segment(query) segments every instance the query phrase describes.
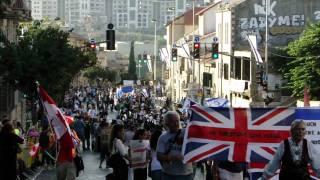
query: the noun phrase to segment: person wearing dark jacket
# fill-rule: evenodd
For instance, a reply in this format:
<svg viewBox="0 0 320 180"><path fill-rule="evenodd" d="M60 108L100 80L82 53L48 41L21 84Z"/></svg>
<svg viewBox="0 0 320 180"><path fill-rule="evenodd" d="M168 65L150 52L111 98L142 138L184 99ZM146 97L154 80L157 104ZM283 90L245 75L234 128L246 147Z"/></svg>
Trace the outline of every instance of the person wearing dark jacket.
<svg viewBox="0 0 320 180"><path fill-rule="evenodd" d="M90 150L90 143L91 129L90 123L87 121L85 123L85 148L88 150Z"/></svg>
<svg viewBox="0 0 320 180"><path fill-rule="evenodd" d="M312 169L317 177L320 177L320 169L319 152L312 143L304 138L306 134L306 125L304 121L300 120L295 120L291 125L291 137L288 138L281 142L279 147L274 157L265 167L262 179L268 179L275 175L276 171L280 168L279 179L282 180L306 180L311 179L308 169L308 164L310 164Z"/></svg>
<svg viewBox="0 0 320 180"><path fill-rule="evenodd" d="M3 127L1 130L0 135L0 179L7 180L15 180L17 174L16 169L17 154L19 150L19 145L17 144L21 144L25 141L23 139L14 133L12 124L8 121Z"/></svg>

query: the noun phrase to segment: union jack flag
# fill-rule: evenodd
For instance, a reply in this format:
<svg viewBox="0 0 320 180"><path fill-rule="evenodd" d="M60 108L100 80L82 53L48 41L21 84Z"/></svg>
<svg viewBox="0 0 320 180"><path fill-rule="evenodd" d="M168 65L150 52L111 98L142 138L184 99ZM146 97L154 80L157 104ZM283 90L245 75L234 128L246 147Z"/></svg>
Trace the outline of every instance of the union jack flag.
<svg viewBox="0 0 320 180"><path fill-rule="evenodd" d="M289 136L290 125L295 119L295 108L230 108L206 108L199 105L191 105L192 115L185 134L183 148L184 162L197 162L202 160L211 159L236 162L256 162L267 163L273 157L280 142Z"/></svg>

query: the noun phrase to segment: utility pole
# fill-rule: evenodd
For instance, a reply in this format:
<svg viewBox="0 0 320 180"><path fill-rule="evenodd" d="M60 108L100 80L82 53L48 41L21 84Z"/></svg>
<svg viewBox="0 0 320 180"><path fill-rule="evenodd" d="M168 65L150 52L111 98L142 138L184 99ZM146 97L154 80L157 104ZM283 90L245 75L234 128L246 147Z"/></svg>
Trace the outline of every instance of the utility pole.
<svg viewBox="0 0 320 180"><path fill-rule="evenodd" d="M193 36L192 43L193 41L192 47L193 49L192 49L194 53L194 48L195 33L195 20L194 13L195 15L194 6L194 0L193 1ZM192 82L195 83L194 80L195 82L195 60L192 55L192 61L193 59L192 64Z"/></svg>
<svg viewBox="0 0 320 180"><path fill-rule="evenodd" d="M220 12L221 16L220 29L218 24L219 34L220 37L219 37L221 44L220 48L220 52L223 52L223 19L224 11L221 7ZM221 77L220 86L220 98L223 98L223 73L224 69L223 64L223 54L221 54L220 71L220 79Z"/></svg>
<svg viewBox="0 0 320 180"><path fill-rule="evenodd" d="M266 14L265 19L266 17L265 21L266 27L265 32L266 30L265 39L265 65L266 75L267 89L268 91L268 12L269 14L268 9L268 1L270 2L270 0L266 0L265 1L265 12Z"/></svg>
<svg viewBox="0 0 320 180"><path fill-rule="evenodd" d="M154 77L153 79L155 84L156 78L156 70L157 54L157 20L153 19L152 21L155 23L155 27L154 32L155 30L154 35L154 69L153 67L154 71Z"/></svg>

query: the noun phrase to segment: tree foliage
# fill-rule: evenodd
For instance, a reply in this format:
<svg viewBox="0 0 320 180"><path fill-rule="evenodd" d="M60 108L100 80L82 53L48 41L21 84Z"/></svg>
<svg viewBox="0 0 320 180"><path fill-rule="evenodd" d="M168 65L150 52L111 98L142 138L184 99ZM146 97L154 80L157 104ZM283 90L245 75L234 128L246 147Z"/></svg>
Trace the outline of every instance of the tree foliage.
<svg viewBox="0 0 320 180"><path fill-rule="evenodd" d="M101 79L102 83L104 83L108 81L115 82L116 78L116 73L115 71L100 67L96 66L89 68L85 71L84 76L88 78L91 82L97 80L97 79Z"/></svg>
<svg viewBox="0 0 320 180"><path fill-rule="evenodd" d="M288 45L288 54L296 58L286 65L285 70L286 73L285 76L288 80L288 87L293 90L293 95L297 97L303 97L303 91L306 86L310 88L311 99L316 100L320 98L320 65L320 23L315 24L310 24L300 37L300 38L293 42Z"/></svg>
<svg viewBox="0 0 320 180"><path fill-rule="evenodd" d="M133 42L132 40L131 45L129 60L128 74L128 78L130 78L127 80L135 80L137 79L136 70L136 65L134 51L134 40Z"/></svg>
<svg viewBox="0 0 320 180"><path fill-rule="evenodd" d="M58 28L48 27L43 28L39 23L28 24L28 32L24 34L24 38L20 40L18 44L11 43L4 40L1 42L5 45L0 48L0 76L3 76L4 80L28 95L29 97L33 97L35 90L35 81L38 81L49 93L55 99L59 102L61 101L73 78L83 69L92 66L96 63L96 56L94 52L85 48L74 47L68 43L69 33L59 30Z"/></svg>

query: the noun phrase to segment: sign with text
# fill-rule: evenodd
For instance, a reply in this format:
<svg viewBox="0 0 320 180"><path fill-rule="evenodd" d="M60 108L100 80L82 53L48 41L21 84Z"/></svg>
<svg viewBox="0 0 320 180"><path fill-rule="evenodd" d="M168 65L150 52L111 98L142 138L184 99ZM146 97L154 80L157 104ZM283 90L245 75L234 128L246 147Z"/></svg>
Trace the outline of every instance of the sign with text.
<svg viewBox="0 0 320 180"><path fill-rule="evenodd" d="M237 18L235 27L240 27L236 29L236 41L238 46L247 45L246 39L248 35L253 35L257 36L257 40L258 44L264 43L265 39L265 35L266 23L267 21L269 34L268 43L275 45L286 45L293 39L297 39L299 35L304 29L308 22L320 22L320 5L319 0L250 0L246 0L236 6L235 15ZM266 21L266 12L268 17ZM294 5L289 7L288 9L288 5Z"/></svg>
<svg viewBox="0 0 320 180"><path fill-rule="evenodd" d="M130 148L130 157L131 161L130 165L133 169L140 168L146 168L148 163L147 160L147 152L149 144L147 140L130 140L129 146Z"/></svg>
<svg viewBox="0 0 320 180"><path fill-rule="evenodd" d="M296 111L296 119L301 119L305 121L307 127L306 128L306 139L310 140L317 148L319 151L320 153L320 108L297 108Z"/></svg>

